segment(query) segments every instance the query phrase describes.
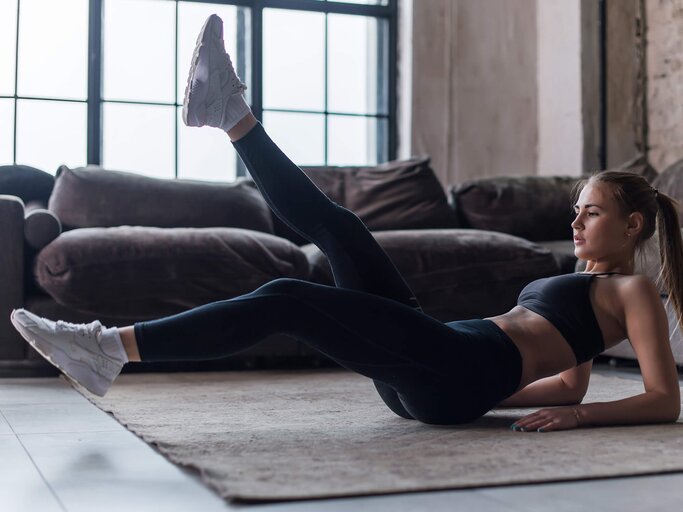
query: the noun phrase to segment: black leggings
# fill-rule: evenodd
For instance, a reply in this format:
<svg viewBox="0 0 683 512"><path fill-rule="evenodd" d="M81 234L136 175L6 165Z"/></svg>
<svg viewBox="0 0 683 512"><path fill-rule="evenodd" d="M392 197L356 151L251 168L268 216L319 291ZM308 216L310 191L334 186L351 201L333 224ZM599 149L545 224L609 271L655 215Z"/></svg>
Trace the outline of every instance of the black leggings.
<svg viewBox="0 0 683 512"><path fill-rule="evenodd" d="M423 313L409 287L391 261L356 215L331 201L275 145L259 124L234 145L271 208L288 225L318 246L327 256L332 268L336 287L292 279L276 279L248 294L198 307L188 311L158 320L136 323L135 332L142 361L198 360L220 358L245 350L270 335L280 333L290 335L325 354L342 366L373 379L381 397L390 409L400 416L434 424L456 424L475 420L514 392L520 383L522 363L520 352L508 336L490 320L471 320L443 323Z"/></svg>

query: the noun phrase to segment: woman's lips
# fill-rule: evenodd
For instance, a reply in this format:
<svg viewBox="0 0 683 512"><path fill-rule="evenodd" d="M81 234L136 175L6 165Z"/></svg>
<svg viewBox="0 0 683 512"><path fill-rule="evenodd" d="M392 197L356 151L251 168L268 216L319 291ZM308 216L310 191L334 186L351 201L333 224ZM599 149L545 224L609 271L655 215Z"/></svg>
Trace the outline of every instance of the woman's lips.
<svg viewBox="0 0 683 512"><path fill-rule="evenodd" d="M574 237L574 241L575 245L580 245L585 243L585 240L581 238L578 237Z"/></svg>

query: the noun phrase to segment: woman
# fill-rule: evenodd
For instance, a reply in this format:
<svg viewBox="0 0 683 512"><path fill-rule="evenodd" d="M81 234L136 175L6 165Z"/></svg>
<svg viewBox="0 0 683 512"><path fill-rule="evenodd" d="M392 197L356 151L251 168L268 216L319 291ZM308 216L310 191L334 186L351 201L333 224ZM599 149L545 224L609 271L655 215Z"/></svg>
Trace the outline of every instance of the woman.
<svg viewBox="0 0 683 512"><path fill-rule="evenodd" d="M324 250L333 269L336 288L288 278L275 280L246 295L206 305L169 317L121 328L105 328L97 321L84 325L44 319L24 310L12 311L12 322L25 339L65 374L94 393L104 395L126 362L184 360L219 358L244 350L274 332L290 334L351 370L373 379L381 398L396 415L432 424L455 424L473 421L496 406L566 405L534 412L510 427L522 431L549 431L596 425L676 421L680 411L678 376L668 340L667 318L655 285L644 276L633 275L634 250L654 234L656 218L662 243L663 276L680 319L682 300L682 246L676 207L671 198L652 189L643 178L630 173L606 172L591 177L580 188L573 225L576 256L588 261L587 271L533 281L522 291L517 306L505 314L491 318L442 323L423 313L408 285L359 219L351 212L331 202L270 140L241 95L245 87L237 76L223 45L221 20L213 14L201 30L193 56L183 108L183 119L189 126L212 126L226 131L271 208L283 221ZM624 400L580 405L588 384L592 358L628 336L640 362L646 392Z"/></svg>

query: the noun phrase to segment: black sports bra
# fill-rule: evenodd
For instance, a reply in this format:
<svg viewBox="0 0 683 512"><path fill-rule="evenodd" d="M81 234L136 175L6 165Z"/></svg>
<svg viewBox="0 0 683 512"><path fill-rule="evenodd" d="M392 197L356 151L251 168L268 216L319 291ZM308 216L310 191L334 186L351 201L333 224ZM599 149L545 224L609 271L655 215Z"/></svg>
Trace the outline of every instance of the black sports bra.
<svg viewBox="0 0 683 512"><path fill-rule="evenodd" d="M605 350L603 336L590 301L589 291L592 280L595 275L604 275L619 274L616 272L605 272L601 273L574 273L539 279L532 282L523 289L518 298L517 304L542 316L558 329L572 349L579 364L590 360Z"/></svg>

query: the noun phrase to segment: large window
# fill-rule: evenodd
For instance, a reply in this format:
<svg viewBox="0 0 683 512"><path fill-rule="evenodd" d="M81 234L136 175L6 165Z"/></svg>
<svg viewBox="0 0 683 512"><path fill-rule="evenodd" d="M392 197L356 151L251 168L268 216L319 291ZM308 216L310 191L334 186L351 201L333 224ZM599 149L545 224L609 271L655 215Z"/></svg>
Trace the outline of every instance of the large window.
<svg viewBox="0 0 683 512"><path fill-rule="evenodd" d="M208 15L216 12L224 21L224 40L240 75L248 85L247 98L273 138L300 165L340 165L373 164L395 157L395 82L396 0L376 0L337 2L318 0L242 0L207 2L185 0L1 0L0 5L0 164L14 163L32 165L53 173L61 163L76 167L87 163L159 177L175 177L226 181L245 173L226 137L220 131L185 127L180 117L187 73L198 30Z"/></svg>

